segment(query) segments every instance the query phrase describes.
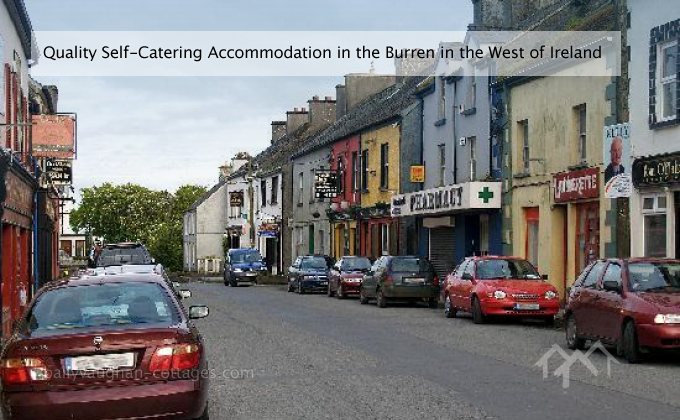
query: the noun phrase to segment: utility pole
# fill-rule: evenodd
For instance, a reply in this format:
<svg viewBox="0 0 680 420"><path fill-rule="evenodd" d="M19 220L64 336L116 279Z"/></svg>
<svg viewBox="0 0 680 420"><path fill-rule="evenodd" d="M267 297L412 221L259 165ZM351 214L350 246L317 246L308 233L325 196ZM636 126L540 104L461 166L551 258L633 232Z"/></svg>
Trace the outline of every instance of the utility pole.
<svg viewBox="0 0 680 420"><path fill-rule="evenodd" d="M253 162L251 157L248 162L248 170L247 179L248 183L249 203L249 212L250 232L250 236L251 248L256 248L255 243L255 237L254 214L254 202L253 173Z"/></svg>

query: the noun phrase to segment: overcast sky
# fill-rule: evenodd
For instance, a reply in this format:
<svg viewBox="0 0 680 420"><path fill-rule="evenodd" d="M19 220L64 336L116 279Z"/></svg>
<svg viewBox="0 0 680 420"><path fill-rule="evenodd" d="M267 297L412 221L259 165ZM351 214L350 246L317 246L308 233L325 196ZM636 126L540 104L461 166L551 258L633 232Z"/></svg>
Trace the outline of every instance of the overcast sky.
<svg viewBox="0 0 680 420"><path fill-rule="evenodd" d="M307 106L306 101L314 95L335 96L334 87L342 78L191 78L89 78L40 78L42 84L56 84L59 88L59 111L78 113L78 157L74 169L74 182L77 189L109 181L116 183L134 182L151 188L174 190L182 184L212 185L217 181L218 167L235 153L243 150L255 154L269 145L271 120L285 119L285 110ZM57 0L25 0L34 30L180 30L465 30L472 17L471 0L322 0Z"/></svg>

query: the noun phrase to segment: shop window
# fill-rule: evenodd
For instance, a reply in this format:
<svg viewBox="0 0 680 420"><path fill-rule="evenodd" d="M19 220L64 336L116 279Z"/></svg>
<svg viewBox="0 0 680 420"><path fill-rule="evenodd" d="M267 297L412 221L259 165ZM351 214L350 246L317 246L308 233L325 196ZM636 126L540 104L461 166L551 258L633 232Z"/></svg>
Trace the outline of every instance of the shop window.
<svg viewBox="0 0 680 420"><path fill-rule="evenodd" d="M534 266L538 268L539 231L539 207L534 207L532 208L525 208L526 235L525 252L527 260L531 262Z"/></svg>
<svg viewBox="0 0 680 420"><path fill-rule="evenodd" d="M83 240L77 240L76 243L76 257L85 257L85 241Z"/></svg>
<svg viewBox="0 0 680 420"><path fill-rule="evenodd" d="M667 224L666 207L666 196L659 194L659 195L642 196L643 204L643 228L644 256L649 257L667 257L666 240L666 228Z"/></svg>
<svg viewBox="0 0 680 420"><path fill-rule="evenodd" d="M660 95L660 99L657 103L657 111L660 121L672 120L676 118L677 114L677 77L678 73L677 60L678 45L677 41L672 41L659 46L659 73L658 77L659 83L657 89Z"/></svg>
<svg viewBox="0 0 680 420"><path fill-rule="evenodd" d="M381 247L380 251L381 255L385 255L389 253L389 225L387 224L382 224L380 225L381 237Z"/></svg>

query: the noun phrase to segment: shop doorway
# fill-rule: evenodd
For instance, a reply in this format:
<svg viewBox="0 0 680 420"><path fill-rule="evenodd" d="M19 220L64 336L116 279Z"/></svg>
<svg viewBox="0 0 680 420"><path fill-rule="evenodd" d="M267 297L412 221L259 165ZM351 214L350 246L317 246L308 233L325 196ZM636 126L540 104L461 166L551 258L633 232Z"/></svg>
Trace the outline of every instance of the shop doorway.
<svg viewBox="0 0 680 420"><path fill-rule="evenodd" d="M577 205L577 221L576 244L577 248L576 253L575 276L578 276L587 265L599 258L600 238L599 207L599 202L590 202Z"/></svg>

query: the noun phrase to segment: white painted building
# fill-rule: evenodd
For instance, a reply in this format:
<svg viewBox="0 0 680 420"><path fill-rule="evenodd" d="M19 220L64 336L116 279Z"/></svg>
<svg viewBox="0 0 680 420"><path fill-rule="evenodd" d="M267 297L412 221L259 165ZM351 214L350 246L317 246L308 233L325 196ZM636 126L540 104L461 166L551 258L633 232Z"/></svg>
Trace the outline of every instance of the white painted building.
<svg viewBox="0 0 680 420"><path fill-rule="evenodd" d="M211 267L208 271L219 272L221 263L223 259L223 239L227 221L226 204L227 198L227 182L221 181L194 203L188 212L184 214L183 227L183 242L184 270L189 271L196 271L202 268L204 272L207 266Z"/></svg>
<svg viewBox="0 0 680 420"><path fill-rule="evenodd" d="M680 2L663 0L629 0L630 24L627 35L631 58L629 65L630 89L629 100L633 162L632 175L635 186L630 201L631 239L631 256L680 257L680 100L680 60L677 55L680 50Z"/></svg>
<svg viewBox="0 0 680 420"><path fill-rule="evenodd" d="M282 244L280 240L280 230L282 218L282 187L281 187L282 175L280 169L272 172L260 174L255 182L257 186L257 194L260 205L257 209L255 219L256 225L257 247L264 258L273 274L277 274L281 272L283 268L281 265Z"/></svg>

